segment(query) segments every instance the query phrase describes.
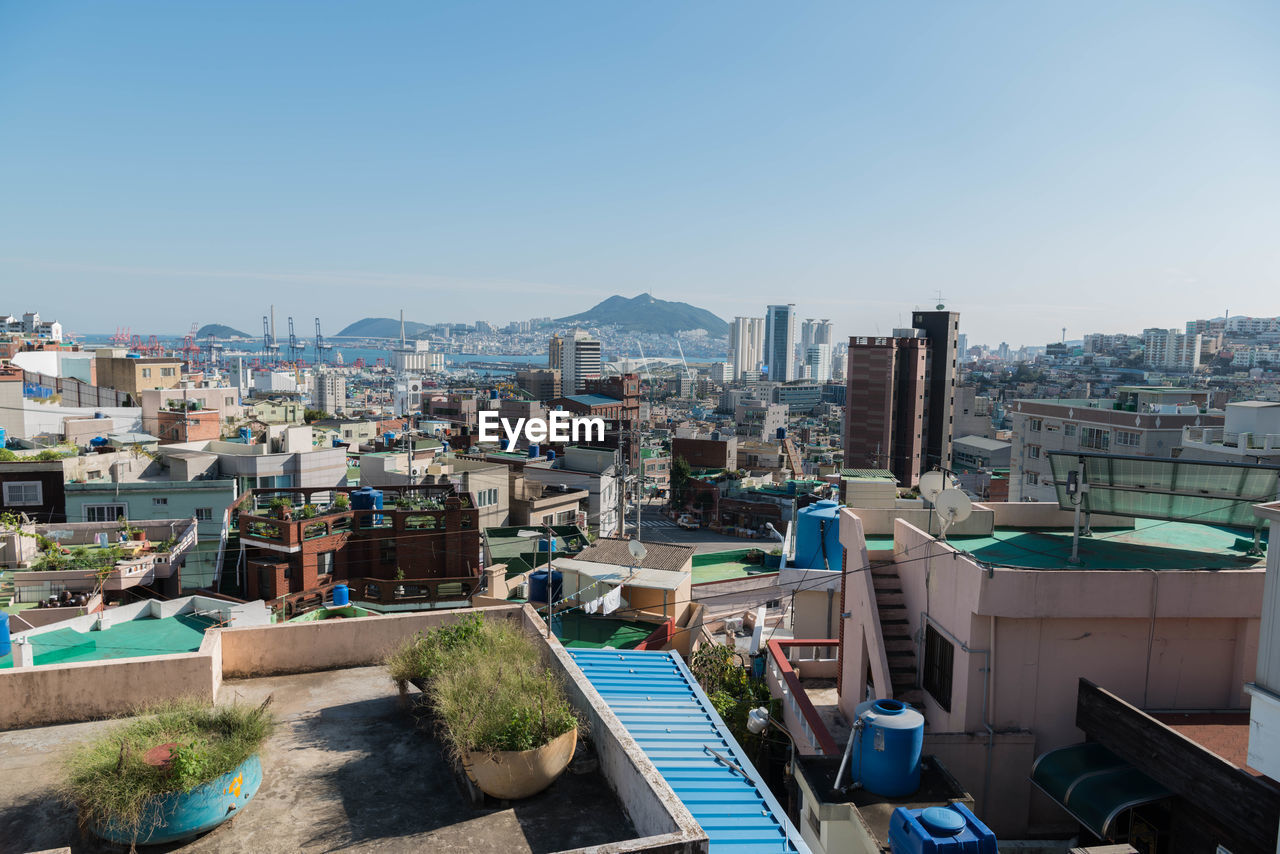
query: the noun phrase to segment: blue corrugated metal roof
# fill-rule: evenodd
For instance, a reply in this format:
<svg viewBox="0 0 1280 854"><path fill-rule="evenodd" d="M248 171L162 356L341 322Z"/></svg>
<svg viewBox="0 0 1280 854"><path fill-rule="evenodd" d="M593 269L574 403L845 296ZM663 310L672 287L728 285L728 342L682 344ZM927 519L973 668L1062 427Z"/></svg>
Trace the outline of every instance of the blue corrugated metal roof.
<svg viewBox="0 0 1280 854"><path fill-rule="evenodd" d="M604 395L598 394L580 394L576 395L570 395L565 398L585 406L608 406L621 404L621 400Z"/></svg>
<svg viewBox="0 0 1280 854"><path fill-rule="evenodd" d="M711 851L747 854L809 854L809 850L737 742L733 738L682 660L672 652L572 649L569 654L709 836ZM738 764L747 776L718 760L707 748Z"/></svg>

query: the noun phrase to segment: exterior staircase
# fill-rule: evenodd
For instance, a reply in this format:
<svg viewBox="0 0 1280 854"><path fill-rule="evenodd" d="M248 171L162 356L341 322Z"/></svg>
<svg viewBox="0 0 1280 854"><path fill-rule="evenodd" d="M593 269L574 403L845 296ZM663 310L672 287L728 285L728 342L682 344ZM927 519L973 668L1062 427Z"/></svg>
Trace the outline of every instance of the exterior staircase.
<svg viewBox="0 0 1280 854"><path fill-rule="evenodd" d="M916 646L911 636L904 594L896 567L891 561L874 565L871 572L894 698L918 707L923 703L923 692L916 686L917 678Z"/></svg>
<svg viewBox="0 0 1280 854"><path fill-rule="evenodd" d="M799 479L804 476L803 463L797 448L790 436L783 438L783 446L793 478Z"/></svg>

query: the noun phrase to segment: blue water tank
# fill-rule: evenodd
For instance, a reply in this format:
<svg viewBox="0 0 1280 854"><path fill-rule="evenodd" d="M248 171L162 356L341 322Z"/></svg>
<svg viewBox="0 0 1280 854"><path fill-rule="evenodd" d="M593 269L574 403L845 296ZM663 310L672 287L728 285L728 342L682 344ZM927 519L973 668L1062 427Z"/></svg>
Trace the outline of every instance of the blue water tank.
<svg viewBox="0 0 1280 854"><path fill-rule="evenodd" d="M529 601L547 602L547 571L544 567L529 574ZM551 572L552 594L555 600L563 599L562 573L558 571Z"/></svg>
<svg viewBox="0 0 1280 854"><path fill-rule="evenodd" d="M331 438L332 447L341 447L343 444L342 440L339 437L335 436Z"/></svg>
<svg viewBox="0 0 1280 854"><path fill-rule="evenodd" d="M350 492L350 500L352 508L365 510L374 509L383 509L383 494L381 490L377 490L369 486L365 486Z"/></svg>
<svg viewBox="0 0 1280 854"><path fill-rule="evenodd" d="M489 396L491 400L495 400L499 399L499 391L496 389L491 389Z"/></svg>
<svg viewBox="0 0 1280 854"><path fill-rule="evenodd" d="M540 538L536 541L536 551L540 553L544 553L548 551L554 551L558 549L558 539L553 536L549 538L544 537Z"/></svg>
<svg viewBox="0 0 1280 854"><path fill-rule="evenodd" d="M94 448L98 448L108 444L108 439L101 436L97 436L90 439L90 446Z"/></svg>
<svg viewBox="0 0 1280 854"><path fill-rule="evenodd" d="M996 836L969 810L961 804L954 803L944 807L931 807L920 809L896 808L890 820L889 844L893 854L996 854L998 848Z"/></svg>
<svg viewBox="0 0 1280 854"><path fill-rule="evenodd" d="M250 442L252 438L252 432L250 428L246 427L241 427L238 432L239 438L246 443Z"/></svg>
<svg viewBox="0 0 1280 854"><path fill-rule="evenodd" d="M779 427L776 431L776 437L778 440L782 440L786 439L787 431L785 427Z"/></svg>
<svg viewBox="0 0 1280 854"><path fill-rule="evenodd" d="M9 615L0 610L0 658L11 652L11 643L9 621Z"/></svg>
<svg viewBox="0 0 1280 854"><path fill-rule="evenodd" d="M333 605L336 607L346 607L349 603L349 587L344 584L338 584L333 589Z"/></svg>
<svg viewBox="0 0 1280 854"><path fill-rule="evenodd" d="M383 437L384 445L391 446L395 441L395 433L389 431L383 433Z"/></svg>
<svg viewBox="0 0 1280 854"><path fill-rule="evenodd" d="M95 411L94 416L95 419L102 419L106 417L104 412L99 411Z"/></svg>
<svg viewBox="0 0 1280 854"><path fill-rule="evenodd" d="M500 438L500 449L505 452L509 446L509 440L506 438Z"/></svg>
<svg viewBox="0 0 1280 854"><path fill-rule="evenodd" d="M803 508L798 511L795 534L795 559L790 565L798 568L830 569L838 572L843 564L843 549L839 537L839 503L833 500L823 500ZM825 541L826 549L824 562L823 545Z"/></svg>
<svg viewBox="0 0 1280 854"><path fill-rule="evenodd" d="M528 458L537 458L540 454L540 446L537 444L531 444L528 448Z"/></svg>
<svg viewBox="0 0 1280 854"><path fill-rule="evenodd" d="M883 699L859 704L854 715L862 723L857 735L857 746L853 760L853 772L866 791L885 797L901 797L915 793L920 783L924 720L922 713L897 700Z"/></svg>

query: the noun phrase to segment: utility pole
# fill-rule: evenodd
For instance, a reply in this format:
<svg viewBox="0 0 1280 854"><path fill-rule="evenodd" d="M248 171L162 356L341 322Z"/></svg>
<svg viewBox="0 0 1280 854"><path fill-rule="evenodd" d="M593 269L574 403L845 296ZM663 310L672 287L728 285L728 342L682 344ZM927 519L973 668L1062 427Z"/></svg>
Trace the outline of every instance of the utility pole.
<svg viewBox="0 0 1280 854"><path fill-rule="evenodd" d="M630 471L629 463L623 462L621 470L621 479L618 490L618 537L625 537L626 505L626 486Z"/></svg>

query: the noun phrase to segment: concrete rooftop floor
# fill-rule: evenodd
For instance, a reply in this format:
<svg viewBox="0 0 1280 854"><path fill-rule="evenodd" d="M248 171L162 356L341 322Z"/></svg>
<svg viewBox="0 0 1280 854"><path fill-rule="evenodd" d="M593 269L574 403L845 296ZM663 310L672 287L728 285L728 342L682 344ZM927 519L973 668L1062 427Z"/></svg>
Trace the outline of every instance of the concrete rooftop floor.
<svg viewBox="0 0 1280 854"><path fill-rule="evenodd" d="M263 752L264 783L253 801L233 820L184 845L148 847L142 850L195 852L386 851L548 852L635 838L634 829L598 769L576 775L573 765L544 793L510 805L470 806L430 735L416 728L411 714L398 707L396 690L380 667L224 682L219 701L259 704L270 693L280 724ZM28 852L69 845L73 852L118 852L123 849L78 835L74 812L52 797L61 753L70 745L98 734L110 722L90 722L0 733L0 852Z"/></svg>

